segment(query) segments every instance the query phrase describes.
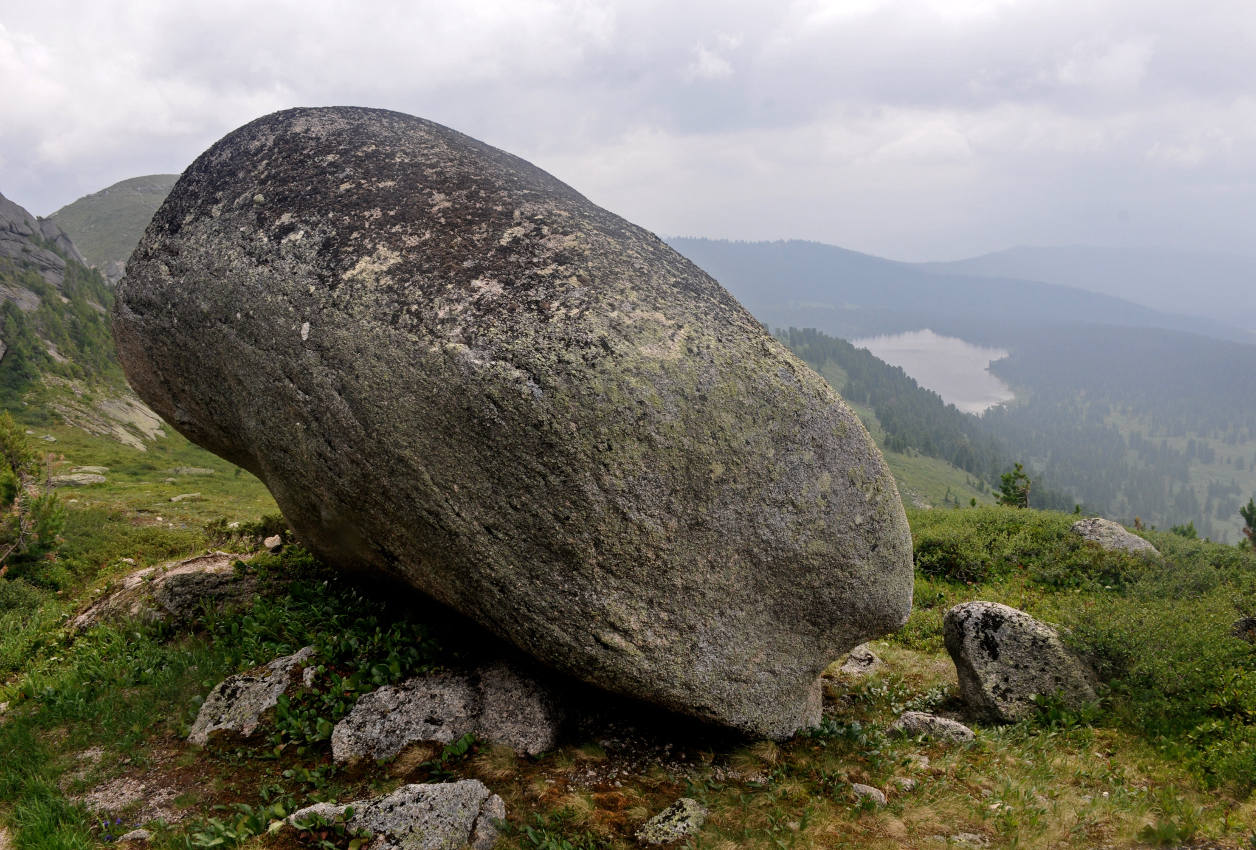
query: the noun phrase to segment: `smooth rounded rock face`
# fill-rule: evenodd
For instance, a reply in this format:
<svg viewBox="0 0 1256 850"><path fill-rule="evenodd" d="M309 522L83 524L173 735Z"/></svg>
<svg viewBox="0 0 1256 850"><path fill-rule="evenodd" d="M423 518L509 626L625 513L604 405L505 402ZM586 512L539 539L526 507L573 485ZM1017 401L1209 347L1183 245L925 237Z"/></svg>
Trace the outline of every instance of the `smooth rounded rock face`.
<svg viewBox="0 0 1256 850"><path fill-rule="evenodd" d="M254 472L267 484L302 541L331 562L397 576L491 628L550 665L607 688L755 734L780 737L819 720L819 673L852 646L901 626L909 612L912 585L910 536L893 480L864 428L832 389L772 337L718 284L651 234L592 204L569 187L516 157L425 120L377 109L295 109L261 118L226 136L189 167L155 217L119 285L114 318L118 352L134 388L159 414L192 440Z"/></svg>

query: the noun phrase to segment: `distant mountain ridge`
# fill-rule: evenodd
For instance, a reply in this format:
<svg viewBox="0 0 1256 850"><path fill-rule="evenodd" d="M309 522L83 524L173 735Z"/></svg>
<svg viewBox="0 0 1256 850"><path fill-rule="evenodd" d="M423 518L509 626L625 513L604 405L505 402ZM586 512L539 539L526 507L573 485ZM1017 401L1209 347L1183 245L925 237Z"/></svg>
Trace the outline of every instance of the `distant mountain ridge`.
<svg viewBox="0 0 1256 850"><path fill-rule="evenodd" d="M127 179L79 199L59 209L46 219L58 225L69 234L89 265L98 268L112 284L124 274L125 263L154 214L180 175L156 174Z"/></svg>
<svg viewBox="0 0 1256 850"><path fill-rule="evenodd" d="M914 264L917 268L935 273L1001 278L1016 278L1071 286L1132 301L1160 311L1202 317L1224 324L1238 326L1249 333L1241 341L1256 342L1256 257L1185 251L1153 247L1134 248L1075 245L1071 246L1021 246L957 261Z"/></svg>
<svg viewBox="0 0 1256 850"><path fill-rule="evenodd" d="M674 237L666 241L717 279L763 322L774 327L812 327L846 339L927 328L976 341L1005 345L1015 341L1024 327L1085 324L1162 328L1245 342L1254 341L1240 329L1211 320L1162 312L1124 299L1069 286L1027 280L942 272L821 243L801 241L750 242Z"/></svg>

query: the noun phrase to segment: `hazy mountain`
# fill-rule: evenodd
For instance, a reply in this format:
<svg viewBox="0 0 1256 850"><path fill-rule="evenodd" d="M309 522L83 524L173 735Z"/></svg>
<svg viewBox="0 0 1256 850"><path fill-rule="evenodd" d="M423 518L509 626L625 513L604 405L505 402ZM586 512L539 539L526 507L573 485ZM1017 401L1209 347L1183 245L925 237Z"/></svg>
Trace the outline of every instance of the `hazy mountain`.
<svg viewBox="0 0 1256 850"><path fill-rule="evenodd" d="M742 242L672 237L667 242L715 277L764 323L774 327L811 327L845 338L926 328L970 339L1006 345L1015 341L1024 327L1076 323L1162 328L1246 341L1243 331L1209 320L1158 311L1131 301L1070 286L1007 278L940 272L931 268L893 261L824 244L804 241Z"/></svg>
<svg viewBox="0 0 1256 850"><path fill-rule="evenodd" d="M1256 348L1241 331L1210 320L1164 313L1108 295L1039 282L939 272L810 242L736 243L676 238L672 244L720 280L763 322L773 327L815 328L845 339L925 328L1006 349L1011 356L993 363L990 370L1013 388L1016 400L972 418L912 390L910 383L834 341L791 331L790 342L816 364L835 363L843 370L840 387L873 409L884 428L886 445L942 458L986 482L1011 458L1025 462L1034 477L1051 488L1051 503L1067 508L1075 501L1094 511L1133 522L1134 517L1164 527L1193 521L1201 533L1235 540L1240 522L1236 509L1256 490L1256 413L1249 402L1256 390Z"/></svg>
<svg viewBox="0 0 1256 850"><path fill-rule="evenodd" d="M958 261L917 264L918 268L939 273L1001 278L1020 278L1076 287L1125 299L1162 311L1204 317L1256 334L1256 257L1179 251L1159 248L1122 248L1083 246L1035 247L1023 246Z"/></svg>
<svg viewBox="0 0 1256 850"><path fill-rule="evenodd" d="M60 209L48 217L68 233L89 264L99 269L112 284L121 278L126 261L137 244L152 217L180 175L158 174L127 179L100 191L83 197Z"/></svg>

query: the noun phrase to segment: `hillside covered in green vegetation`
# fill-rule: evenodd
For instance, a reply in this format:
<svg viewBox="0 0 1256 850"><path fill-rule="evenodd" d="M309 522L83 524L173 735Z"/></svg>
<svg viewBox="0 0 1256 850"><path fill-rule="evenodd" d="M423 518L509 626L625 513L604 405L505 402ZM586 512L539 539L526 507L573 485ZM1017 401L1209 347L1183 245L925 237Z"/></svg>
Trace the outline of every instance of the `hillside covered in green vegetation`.
<svg viewBox="0 0 1256 850"><path fill-rule="evenodd" d="M126 262L156 210L177 180L179 175L157 174L127 179L75 201L54 212L49 218L66 231L87 260L113 283L118 279Z"/></svg>

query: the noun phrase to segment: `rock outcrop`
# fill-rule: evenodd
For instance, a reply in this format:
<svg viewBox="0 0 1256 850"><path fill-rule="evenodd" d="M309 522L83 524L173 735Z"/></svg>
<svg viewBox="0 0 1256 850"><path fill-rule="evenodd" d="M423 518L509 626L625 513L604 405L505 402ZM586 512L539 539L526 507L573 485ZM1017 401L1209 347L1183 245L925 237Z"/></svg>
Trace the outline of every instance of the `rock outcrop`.
<svg viewBox="0 0 1256 850"><path fill-rule="evenodd" d="M387 796L343 804L321 803L298 810L285 820L288 824L298 828L318 822L329 823L343 817L350 806L354 812L345 825L354 830L369 830L375 837L368 846L374 850L457 850L468 847L472 850L491 850L498 838L497 824L506 819L504 802L476 779L442 784L411 784L402 786Z"/></svg>
<svg viewBox="0 0 1256 850"><path fill-rule="evenodd" d="M238 572L233 565L244 556L223 552L208 554L135 571L122 579L120 587L97 600L71 622L72 629L81 630L105 620L138 619L144 621L190 621L206 604L221 607L244 604L252 599L257 582L252 575Z"/></svg>
<svg viewBox="0 0 1256 850"><path fill-rule="evenodd" d="M314 654L314 647L305 647L293 655L281 657L254 670L228 677L213 689L202 704L188 737L189 742L204 747L218 737L248 738L254 733L267 714L276 707L280 696L291 693L303 685L308 686L310 675L314 669L308 665Z"/></svg>
<svg viewBox="0 0 1256 850"><path fill-rule="evenodd" d="M64 258L43 245L51 245L75 261L86 266L86 261L80 255L67 235L53 222L36 218L19 205L0 195L0 257L35 268L47 283L60 288L64 281L66 262ZM35 303L28 306L15 294L12 298L19 306L29 310L38 305L38 296L31 293Z"/></svg>
<svg viewBox="0 0 1256 850"><path fill-rule="evenodd" d="M1070 531L1086 540L1092 542L1109 551L1122 551L1136 554L1159 555L1158 550L1148 541L1130 532L1120 524L1100 517L1091 517L1073 523Z"/></svg>
<svg viewBox="0 0 1256 850"><path fill-rule="evenodd" d="M1093 674L1081 659L1066 648L1055 630L1018 609L994 602L976 601L955 606L945 614L943 626L945 645L957 668L961 697L974 715L997 722L1015 722L1035 712L1034 696L1054 697L1058 695L1067 706L1077 707L1094 700Z"/></svg>
<svg viewBox="0 0 1256 850"><path fill-rule="evenodd" d="M483 624L547 663L595 684L756 735L782 737L819 720L819 673L850 647L900 626L910 611L911 539L892 477L863 426L827 384L773 338L717 283L648 232L600 208L531 164L434 123L382 109L294 109L259 119L228 135L189 166L151 223L118 287L114 326L120 358L139 395L187 437L260 476L304 543L330 561L397 576Z"/></svg>

